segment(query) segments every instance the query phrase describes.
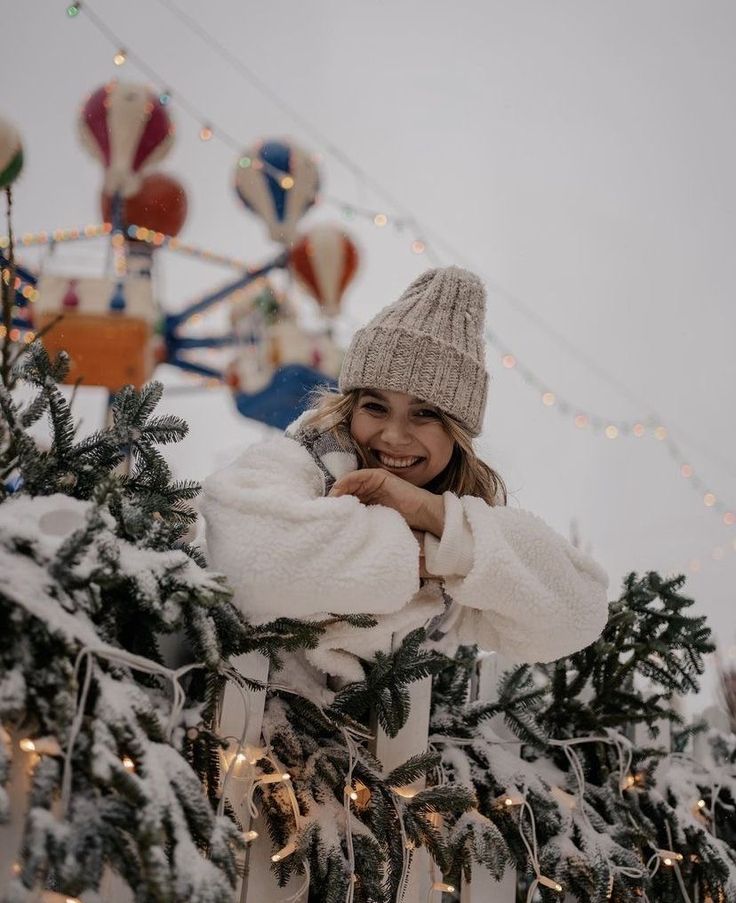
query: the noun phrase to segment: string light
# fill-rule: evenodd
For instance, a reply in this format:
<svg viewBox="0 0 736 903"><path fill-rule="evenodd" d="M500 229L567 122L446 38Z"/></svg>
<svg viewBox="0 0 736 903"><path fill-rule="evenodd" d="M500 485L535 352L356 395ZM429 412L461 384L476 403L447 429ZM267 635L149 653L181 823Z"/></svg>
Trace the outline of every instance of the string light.
<svg viewBox="0 0 736 903"><path fill-rule="evenodd" d="M707 507L713 507L716 503L716 497L711 491L705 494L703 499L704 503Z"/></svg>
<svg viewBox="0 0 736 903"><path fill-rule="evenodd" d="M614 439L618 438L619 434L619 429L614 425L608 425L605 430L605 434L608 439Z"/></svg>
<svg viewBox="0 0 736 903"><path fill-rule="evenodd" d="M411 247L412 252L418 255L424 253L426 249L426 246L424 242L418 239L417 239L412 242Z"/></svg>
<svg viewBox="0 0 736 903"><path fill-rule="evenodd" d="M455 893L455 886L451 884L444 883L440 881L435 881L432 885L432 891L436 891L444 893Z"/></svg>
<svg viewBox="0 0 736 903"><path fill-rule="evenodd" d="M296 844L294 841L290 841L287 845L271 856L271 860L274 862L279 862L291 855L296 851Z"/></svg>
<svg viewBox="0 0 736 903"><path fill-rule="evenodd" d="M493 804L495 807L500 809L523 805L525 801L524 795L516 791L502 794L494 800Z"/></svg>
<svg viewBox="0 0 736 903"><path fill-rule="evenodd" d="M381 228L387 225L388 221L388 217L382 213L376 213L373 219L375 226Z"/></svg>
<svg viewBox="0 0 736 903"><path fill-rule="evenodd" d="M67 6L66 13L69 18L74 18L78 16L80 11L80 2L75 2Z"/></svg>
<svg viewBox="0 0 736 903"><path fill-rule="evenodd" d="M244 835L245 842L249 843L255 841L259 836L258 832L254 830L248 830Z"/></svg>
<svg viewBox="0 0 736 903"><path fill-rule="evenodd" d="M555 404L555 397L554 393L548 391L543 393L542 397L542 401L545 406L551 406Z"/></svg>
<svg viewBox="0 0 736 903"><path fill-rule="evenodd" d="M203 125L200 129L199 133L199 137L204 143L212 139L214 135L213 129L208 125Z"/></svg>
<svg viewBox="0 0 736 903"><path fill-rule="evenodd" d="M284 175L280 182L281 187L285 190L289 190L293 188L295 184L295 181L292 176L288 175Z"/></svg>
<svg viewBox="0 0 736 903"><path fill-rule="evenodd" d="M257 783L266 785L271 784L290 781L291 777L289 773L271 773L262 775L257 779Z"/></svg>
<svg viewBox="0 0 736 903"><path fill-rule="evenodd" d="M113 61L114 65L119 67L123 65L127 60L127 53L125 49L122 48L117 51L113 57Z"/></svg>
<svg viewBox="0 0 736 903"><path fill-rule="evenodd" d="M135 770L135 764L132 758L126 755L121 760L123 768L130 773L133 773Z"/></svg>
<svg viewBox="0 0 736 903"><path fill-rule="evenodd" d="M36 748L34 741L28 738L20 739L19 745L20 749L25 752L34 752Z"/></svg>
<svg viewBox="0 0 736 903"><path fill-rule="evenodd" d="M402 786L400 787L391 787L392 791L399 796L406 799L411 799L415 797L419 791L419 788L415 787L407 786Z"/></svg>
<svg viewBox="0 0 736 903"><path fill-rule="evenodd" d="M539 875L537 879L538 883L559 893L561 893L563 889L562 885L561 885L555 880L543 875Z"/></svg>

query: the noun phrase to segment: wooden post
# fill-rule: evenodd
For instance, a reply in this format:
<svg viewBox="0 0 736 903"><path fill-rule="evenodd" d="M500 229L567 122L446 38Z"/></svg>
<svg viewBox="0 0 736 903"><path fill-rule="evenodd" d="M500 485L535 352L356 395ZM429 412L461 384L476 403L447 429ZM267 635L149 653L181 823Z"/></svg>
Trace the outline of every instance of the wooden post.
<svg viewBox="0 0 736 903"><path fill-rule="evenodd" d="M468 883L463 882L461 890L461 903L512 903L516 900L517 872L512 868L507 868L501 880L497 881L481 863L472 863L472 880ZM476 676L471 692L477 701L492 702L498 698L497 684L504 669L502 660L497 653L485 653L479 657ZM514 740L514 736L504 722L503 717L499 715L491 719L490 723L495 733L502 739ZM509 743L508 749L520 751L521 743Z"/></svg>
<svg viewBox="0 0 736 903"><path fill-rule="evenodd" d="M379 725L376 730L375 753L382 764L386 774L403 763L412 756L427 751L428 742L432 681L431 677L426 677L409 685L410 703L410 713L407 722L395 737L390 738ZM395 903L426 903L432 884L432 861L424 847L413 852L406 892L402 899ZM403 789L409 794L418 792L424 788L426 782L422 779Z"/></svg>
<svg viewBox="0 0 736 903"><path fill-rule="evenodd" d="M245 833L252 829L258 832L259 837L248 845L245 853L243 876L237 886L233 896L234 903L279 903L294 893L294 887L279 888L270 870L270 847L268 833L259 818L252 826L247 800L253 782L235 779L231 775L226 791L227 797L243 827ZM245 725L245 743L252 746L260 746L266 695L265 689L257 691L244 688L242 692L233 682L228 682L225 687L219 715L219 733L223 736L241 738ZM266 684L269 672L269 660L261 654L254 652L239 656L232 661L232 667L245 677Z"/></svg>

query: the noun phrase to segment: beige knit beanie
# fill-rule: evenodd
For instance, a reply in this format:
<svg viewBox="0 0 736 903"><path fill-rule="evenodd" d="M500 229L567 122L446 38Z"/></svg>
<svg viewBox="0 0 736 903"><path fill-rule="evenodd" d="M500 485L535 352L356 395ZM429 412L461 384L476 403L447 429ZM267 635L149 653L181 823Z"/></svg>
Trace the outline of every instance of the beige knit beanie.
<svg viewBox="0 0 736 903"><path fill-rule="evenodd" d="M459 267L432 268L416 278L396 302L386 307L354 335L343 362L338 386L343 393L357 388L372 388L405 392L431 403L463 423L474 436L481 432L488 390L488 376L485 369L485 342L484 338L485 290L478 276Z"/></svg>

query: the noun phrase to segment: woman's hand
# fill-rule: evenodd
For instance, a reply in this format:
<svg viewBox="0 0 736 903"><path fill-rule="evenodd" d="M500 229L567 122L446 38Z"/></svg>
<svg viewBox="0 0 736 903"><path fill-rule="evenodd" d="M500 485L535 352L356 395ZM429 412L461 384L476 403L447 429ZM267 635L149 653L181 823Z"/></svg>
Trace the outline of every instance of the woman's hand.
<svg viewBox="0 0 736 903"><path fill-rule="evenodd" d="M412 529L428 531L441 538L444 525L444 503L442 497L414 485L380 468L367 468L350 472L336 481L329 495L333 497L345 495L353 495L362 503L368 505L381 505L392 508L400 513Z"/></svg>

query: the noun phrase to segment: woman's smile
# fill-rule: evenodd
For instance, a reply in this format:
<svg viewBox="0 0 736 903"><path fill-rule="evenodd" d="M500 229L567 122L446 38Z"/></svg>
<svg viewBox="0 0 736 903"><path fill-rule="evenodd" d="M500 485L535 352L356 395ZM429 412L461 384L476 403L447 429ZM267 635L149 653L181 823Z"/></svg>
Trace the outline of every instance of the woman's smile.
<svg viewBox="0 0 736 903"><path fill-rule="evenodd" d="M405 470L415 466L425 460L423 456L396 456L385 453L376 449L371 449L383 467L394 470Z"/></svg>

